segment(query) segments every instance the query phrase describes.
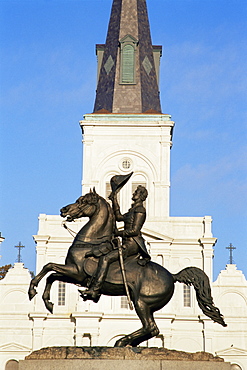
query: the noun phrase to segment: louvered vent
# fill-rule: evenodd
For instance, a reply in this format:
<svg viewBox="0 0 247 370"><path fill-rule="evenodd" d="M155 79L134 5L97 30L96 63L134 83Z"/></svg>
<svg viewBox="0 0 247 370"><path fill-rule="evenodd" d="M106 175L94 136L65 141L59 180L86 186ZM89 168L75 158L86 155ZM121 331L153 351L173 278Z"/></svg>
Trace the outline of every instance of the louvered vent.
<svg viewBox="0 0 247 370"><path fill-rule="evenodd" d="M134 83L134 68L135 54L134 56L135 51L133 46L131 45L125 45L123 49L122 60L122 81L121 81L123 84L128 83Z"/></svg>

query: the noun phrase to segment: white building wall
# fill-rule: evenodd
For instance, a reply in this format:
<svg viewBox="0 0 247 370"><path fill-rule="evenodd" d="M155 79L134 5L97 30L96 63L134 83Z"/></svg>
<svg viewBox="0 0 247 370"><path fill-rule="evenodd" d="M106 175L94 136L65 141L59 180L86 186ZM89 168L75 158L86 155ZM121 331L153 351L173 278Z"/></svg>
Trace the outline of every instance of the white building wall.
<svg viewBox="0 0 247 370"><path fill-rule="evenodd" d="M29 272L22 263L15 263L13 268L9 270L4 279L0 280L0 369L5 369L5 365L9 360L16 359L22 359L32 351L32 323L29 319L29 312L33 309L34 303L29 301L27 294L27 289L29 285L31 276Z"/></svg>
<svg viewBox="0 0 247 370"><path fill-rule="evenodd" d="M83 194L89 192L90 188L95 186L99 194L105 195L105 186L112 176L116 174L122 174L134 171L132 178L124 187L121 191L121 208L124 212L127 211L130 205L132 190L131 183L145 182L149 192L149 196L147 200L147 211L149 219L169 217L170 166L170 150L172 143L172 129L174 124L169 115L158 114L154 115L144 114L87 114L80 123L83 131L83 143L84 147L83 164ZM129 160L129 167L124 169L123 164L125 160Z"/></svg>
<svg viewBox="0 0 247 370"><path fill-rule="evenodd" d="M212 267L213 247L216 241L211 232L211 216L197 217L169 217L170 153L173 123L168 115L104 115L86 115L81 123L83 130L84 153L83 158L83 194L87 193L93 185L101 196L105 196L107 183L114 174L135 173L121 191L120 209L125 212L130 206L133 183L146 183L149 193L146 206L148 218L143 228L143 234L153 260L161 264L171 272L176 273L188 266L196 266L204 270L212 282ZM31 276L22 264L16 264L0 282L0 320L1 324L0 357L0 369L4 368L9 359L22 359L29 353L45 346L112 346L121 337L139 328L141 324L135 312L121 306L121 297L110 297L102 296L98 303L83 302L78 293L78 286L66 284L64 305L58 305L58 282L54 282L51 293L51 299L54 304L54 313L50 314L46 309L42 300L42 295L45 285L45 278L40 282L37 295L29 303L27 293ZM246 311L247 299L247 283L243 274L233 265L228 265L212 286L215 303L225 316L228 327L224 328L203 315L196 302L195 292L191 290L191 307L184 307L184 284L176 284L174 296L166 306L154 315L161 334L142 345L163 347L194 352L204 350L221 356L247 370L247 315ZM35 236L37 256L37 274L47 262L64 263L68 249L74 238L62 225L63 220L60 216L41 214L39 218L39 230ZM87 220L81 219L68 225L76 234ZM123 168L123 160L128 160L131 167Z"/></svg>
<svg viewBox="0 0 247 370"><path fill-rule="evenodd" d="M54 303L54 315L50 314L45 308L42 298L45 280L38 286L38 294L32 302L28 301L27 292L31 276L22 264L16 264L0 282L1 290L1 310L0 314L1 330L0 358L3 370L7 361L11 359L21 359L33 350L48 346L98 345L105 346L112 346L118 338L139 328L141 324L135 313L127 308L121 308L121 297L108 297L102 296L98 303L84 302L79 296L76 285L66 284L66 297L64 306L58 306L58 283L53 283L51 299ZM225 316L228 327L224 328L214 323L202 314L196 302L194 290L191 290L191 307L184 307L183 296L183 284L177 283L173 297L166 307L154 314L161 334L142 345L155 346L164 346L171 349L184 350L193 352L204 350L222 356L228 361L238 364L243 369L247 369L247 326L246 322L247 282L242 272L237 270L235 265L228 265L226 269L221 272L217 280L212 284L215 303ZM205 223L209 223L209 218L197 218L181 218L168 218L160 228L156 225L157 232L151 233L152 222L148 222L144 229L144 236L148 242L153 260L161 263L172 272L177 272L183 268L192 265L202 268L202 239L208 254L212 256L212 248L215 238L206 238L207 244L205 245ZM62 219L58 216L41 215L39 222L39 231L35 239L37 243L37 255L43 262L37 261L38 267L50 261L63 263L68 249L73 239L71 235L63 228L61 223ZM71 228L77 232L82 225L82 221L72 222ZM206 273L211 271L212 267L208 270L205 266ZM161 234L164 229L167 234Z"/></svg>

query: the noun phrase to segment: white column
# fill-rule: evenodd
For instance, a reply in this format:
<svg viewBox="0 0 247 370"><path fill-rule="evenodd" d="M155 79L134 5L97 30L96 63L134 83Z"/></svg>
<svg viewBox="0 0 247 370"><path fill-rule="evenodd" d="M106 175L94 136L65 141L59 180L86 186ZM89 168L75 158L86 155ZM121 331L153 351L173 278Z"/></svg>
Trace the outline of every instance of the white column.
<svg viewBox="0 0 247 370"><path fill-rule="evenodd" d="M36 251L37 255L36 260L37 261L36 268L36 273L39 273L40 271L47 262L46 259L47 246L49 241L50 237L49 235L34 235L33 237L37 245L36 246Z"/></svg>
<svg viewBox="0 0 247 370"><path fill-rule="evenodd" d="M202 238L198 240L202 248L202 260L203 265L202 267L203 271L207 274L211 282L212 282L213 274L213 268L212 264L213 254L213 247L215 244L217 240L216 238Z"/></svg>
<svg viewBox="0 0 247 370"><path fill-rule="evenodd" d="M33 339L32 342L33 342L32 346L32 350L36 350L42 348L43 346L43 339L44 325L44 321L47 317L47 314L30 314L30 318L33 320L33 324L32 335Z"/></svg>
<svg viewBox="0 0 247 370"><path fill-rule="evenodd" d="M88 193L90 188L92 185L92 166L93 160L92 162L93 154L93 148L92 148L94 141L93 134L94 126L89 126L83 127L83 124L82 126L84 130L83 137L83 168L82 187L83 185L82 192L83 194Z"/></svg>

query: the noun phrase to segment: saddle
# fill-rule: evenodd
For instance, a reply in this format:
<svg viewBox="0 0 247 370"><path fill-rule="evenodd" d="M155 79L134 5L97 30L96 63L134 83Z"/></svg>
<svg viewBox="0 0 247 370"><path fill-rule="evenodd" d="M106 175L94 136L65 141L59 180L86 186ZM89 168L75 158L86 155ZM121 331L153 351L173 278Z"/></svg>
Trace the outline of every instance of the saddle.
<svg viewBox="0 0 247 370"><path fill-rule="evenodd" d="M139 275L144 268L138 262L139 259L138 256L128 256L124 261L125 270L126 276L128 283L135 281L137 273ZM111 263L105 280L107 282L115 284L123 284L123 277L122 272L119 261L114 261L116 262ZM94 257L87 257L84 262L84 269L87 274L92 277L96 272L98 264L98 259Z"/></svg>

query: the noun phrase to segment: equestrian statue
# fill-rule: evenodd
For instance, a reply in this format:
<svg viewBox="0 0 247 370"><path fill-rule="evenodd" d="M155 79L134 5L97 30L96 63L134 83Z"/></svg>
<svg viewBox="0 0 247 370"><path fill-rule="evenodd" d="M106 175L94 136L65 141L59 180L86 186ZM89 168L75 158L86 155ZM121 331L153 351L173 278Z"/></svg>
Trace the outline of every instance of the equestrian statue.
<svg viewBox="0 0 247 370"><path fill-rule="evenodd" d="M141 229L146 219L146 213L144 202L148 195L147 189L139 184L132 197L133 204L127 213L121 214L117 198L117 194L130 178L132 174L124 175L115 175L111 180L112 193L109 197L113 207L93 189L88 193L78 198L76 202L61 208L61 216L70 222L82 217L88 217L89 220L76 235L73 242L68 251L64 265L51 262L45 265L39 273L31 280L28 293L30 301L37 293L35 288L47 273L52 272L47 278L42 298L48 311L53 312L53 304L50 300L50 290L54 281L60 281L74 284L87 289L79 291L83 300L91 300L97 303L102 294L110 296L127 296L129 305L132 310L133 306L142 324L140 329L119 339L115 344L116 347L137 346L142 342L158 335L159 331L153 316L154 312L164 307L171 299L173 295L175 282L179 282L194 286L199 306L203 313L222 326L227 326L222 315L213 302L209 280L205 272L196 267L188 267L175 274L171 273L163 267L151 260L141 233ZM124 221L124 230L118 230L116 226L116 221ZM122 237L122 243L118 239Z"/></svg>

